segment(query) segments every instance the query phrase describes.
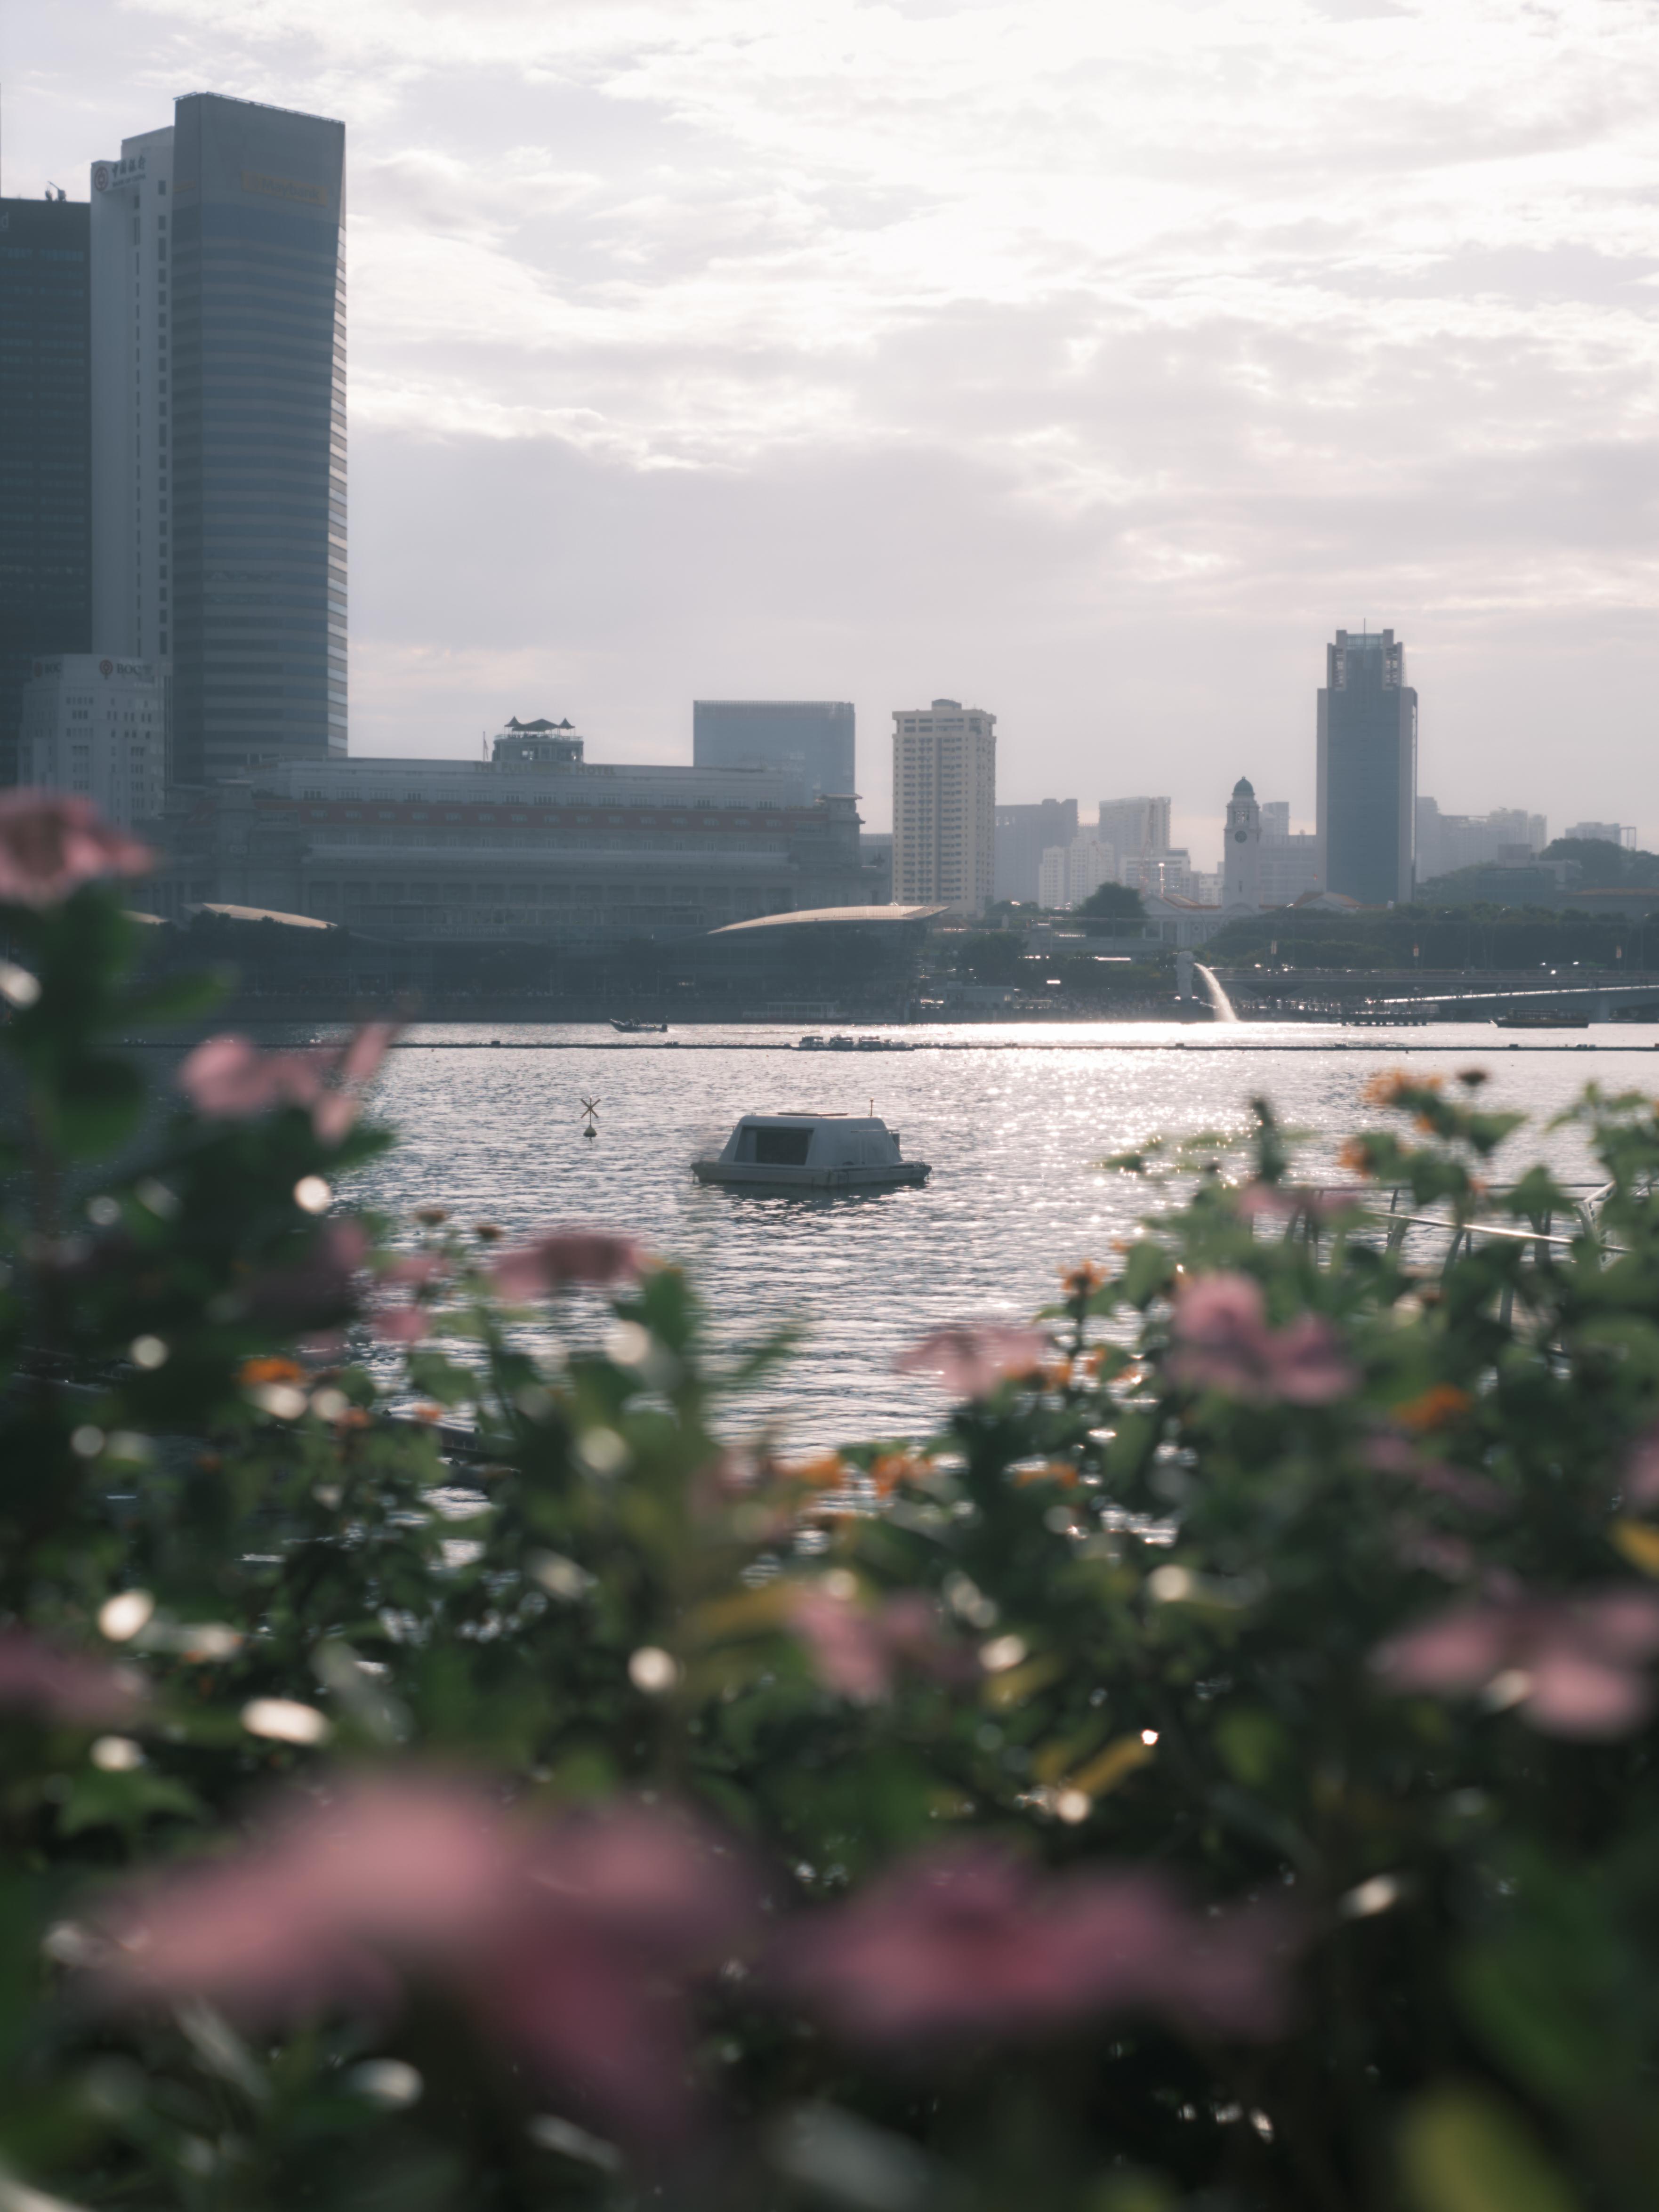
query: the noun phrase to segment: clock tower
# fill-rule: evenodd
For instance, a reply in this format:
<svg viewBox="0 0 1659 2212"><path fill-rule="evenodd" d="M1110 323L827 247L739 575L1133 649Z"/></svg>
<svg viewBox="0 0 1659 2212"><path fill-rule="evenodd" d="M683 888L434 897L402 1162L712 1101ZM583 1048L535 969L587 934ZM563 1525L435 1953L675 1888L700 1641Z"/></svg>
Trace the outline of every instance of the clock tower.
<svg viewBox="0 0 1659 2212"><path fill-rule="evenodd" d="M1259 912L1261 907L1260 883L1261 814L1253 787L1248 780L1241 778L1236 786L1227 808L1224 852L1222 904L1224 910L1239 908Z"/></svg>

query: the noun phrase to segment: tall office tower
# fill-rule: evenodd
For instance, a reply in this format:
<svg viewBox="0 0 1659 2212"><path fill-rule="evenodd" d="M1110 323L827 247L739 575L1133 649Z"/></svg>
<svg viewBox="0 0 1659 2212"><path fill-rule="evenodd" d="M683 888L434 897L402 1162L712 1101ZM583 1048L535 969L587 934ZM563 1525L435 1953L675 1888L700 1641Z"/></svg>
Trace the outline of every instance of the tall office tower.
<svg viewBox="0 0 1659 2212"><path fill-rule="evenodd" d="M995 716L947 699L935 699L928 709L895 712L893 792L894 903L939 905L968 914L981 911L993 894L995 795Z"/></svg>
<svg viewBox="0 0 1659 2212"><path fill-rule="evenodd" d="M1111 844L1119 855L1120 867L1132 854L1164 852L1170 848L1171 800L1166 796L1100 800L1097 836L1101 842Z"/></svg>
<svg viewBox="0 0 1659 2212"><path fill-rule="evenodd" d="M1048 903L1041 896L1040 873L1044 854L1054 849L1069 849L1079 834L1078 801L1049 799L1030 804L1000 805L994 811L994 890L996 899Z"/></svg>
<svg viewBox="0 0 1659 2212"><path fill-rule="evenodd" d="M1261 811L1249 779L1238 779L1226 810L1222 878L1221 906L1257 912L1261 907Z"/></svg>
<svg viewBox="0 0 1659 2212"><path fill-rule="evenodd" d="M5 198L0 202L0 429L4 457L0 462L0 784L19 781L18 747L22 690L40 656L87 651L91 644L91 476L88 386L89 211L86 203Z"/></svg>
<svg viewBox="0 0 1659 2212"><path fill-rule="evenodd" d="M248 102L195 94L175 102L174 125L124 141L120 158L92 167L94 629L100 649L155 662L171 687L171 775L191 784L240 773L254 765L344 756L347 733L343 125Z"/></svg>
<svg viewBox="0 0 1659 2212"><path fill-rule="evenodd" d="M1374 907L1409 901L1413 892L1418 713L1417 693L1406 684L1405 649L1389 629L1380 634L1339 632L1327 649L1327 684L1317 694L1317 823L1328 890Z"/></svg>
<svg viewBox="0 0 1659 2212"><path fill-rule="evenodd" d="M797 775L810 803L823 796L846 796L856 793L854 707L843 702L701 700L694 702L694 766L723 769L752 767Z"/></svg>

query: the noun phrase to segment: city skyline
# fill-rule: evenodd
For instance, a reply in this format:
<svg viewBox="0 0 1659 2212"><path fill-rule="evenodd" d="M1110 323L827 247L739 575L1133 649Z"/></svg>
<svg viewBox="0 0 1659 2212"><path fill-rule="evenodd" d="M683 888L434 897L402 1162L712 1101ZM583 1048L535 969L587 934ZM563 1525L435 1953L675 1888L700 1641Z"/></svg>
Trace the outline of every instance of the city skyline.
<svg viewBox="0 0 1659 2212"><path fill-rule="evenodd" d="M5 191L64 185L189 86L343 116L353 141L354 752L458 752L526 702L572 714L621 758L689 757L693 697L841 697L858 707L866 817L883 823L886 720L897 702L943 691L996 702L1006 736L999 796L1011 802L1153 778L1175 796L1174 842L1207 847L1238 773L1313 812L1309 716L1321 641L1366 620L1409 635L1423 708L1421 780L1451 810L1517 799L1560 821L1587 812L1655 829L1630 773L1659 663L1642 530L1654 151L1639 135L1657 64L1610 1L1560 11L1264 0L1247 12L1103 10L1097 25L1055 7L810 7L775 27L728 0L533 19L512 8L243 11L163 0L129 12L94 3L9 27ZM1328 131L1364 87L1367 130Z"/></svg>

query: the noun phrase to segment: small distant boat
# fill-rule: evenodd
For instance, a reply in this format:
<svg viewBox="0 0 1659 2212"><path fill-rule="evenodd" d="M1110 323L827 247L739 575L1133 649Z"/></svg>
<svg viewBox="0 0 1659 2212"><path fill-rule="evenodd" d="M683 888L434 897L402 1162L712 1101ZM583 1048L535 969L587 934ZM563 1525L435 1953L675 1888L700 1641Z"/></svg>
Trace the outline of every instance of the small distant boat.
<svg viewBox="0 0 1659 2212"><path fill-rule="evenodd" d="M878 1118L834 1115L744 1115L717 1158L693 1161L693 1173L700 1182L741 1188L809 1191L848 1192L921 1185L932 1172L928 1164L902 1158L899 1135Z"/></svg>
<svg viewBox="0 0 1659 2212"><path fill-rule="evenodd" d="M610 1024L614 1031L623 1034L665 1034L668 1026L665 1022L648 1022L635 1020L622 1020L612 1018Z"/></svg>
<svg viewBox="0 0 1659 2212"><path fill-rule="evenodd" d="M1540 1012L1522 1011L1494 1018L1493 1025L1498 1029L1510 1030L1532 1030L1589 1028L1589 1016Z"/></svg>
<svg viewBox="0 0 1659 2212"><path fill-rule="evenodd" d="M867 1035L855 1037L837 1034L826 1040L822 1035L811 1034L799 1038L797 1048L805 1050L854 1051L909 1051L915 1048L904 1041Z"/></svg>

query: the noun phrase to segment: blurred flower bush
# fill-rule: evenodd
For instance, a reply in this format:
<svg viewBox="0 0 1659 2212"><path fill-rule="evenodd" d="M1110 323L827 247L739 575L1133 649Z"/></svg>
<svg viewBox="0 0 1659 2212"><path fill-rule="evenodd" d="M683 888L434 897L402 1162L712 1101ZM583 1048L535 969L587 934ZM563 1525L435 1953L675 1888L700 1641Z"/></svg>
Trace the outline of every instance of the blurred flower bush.
<svg viewBox="0 0 1659 2212"><path fill-rule="evenodd" d="M1659 2203L1659 1830L1653 1717L1659 1616L1659 1125L1648 1099L1588 1095L1577 1115L1609 1180L1593 1222L1542 1169L1488 1189L1488 1162L1514 1121L1482 1109L1479 1085L1388 1080L1342 1194L1305 1189L1265 1105L1249 1144L1115 1164L1148 1178L1148 1229L1110 1264L1073 1264L1031 1329L960 1325L902 1354L941 1387L939 1433L787 1463L743 1419L744 1388L787 1339L720 1368L705 1352L694 1287L626 1237L557 1226L520 1249L488 1224L373 1219L337 1195L391 1138L362 1116L386 1031L331 1049L265 1054L240 1038L144 1055L123 1041L211 1012L211 985L149 986L120 883L145 857L71 801L0 802L5 1207L0 1231L0 2212L110 2207L222 2212L483 2212L657 2206L756 2212L1612 2212ZM1370 1183L1450 1224L1437 1250L1382 1233Z"/></svg>

